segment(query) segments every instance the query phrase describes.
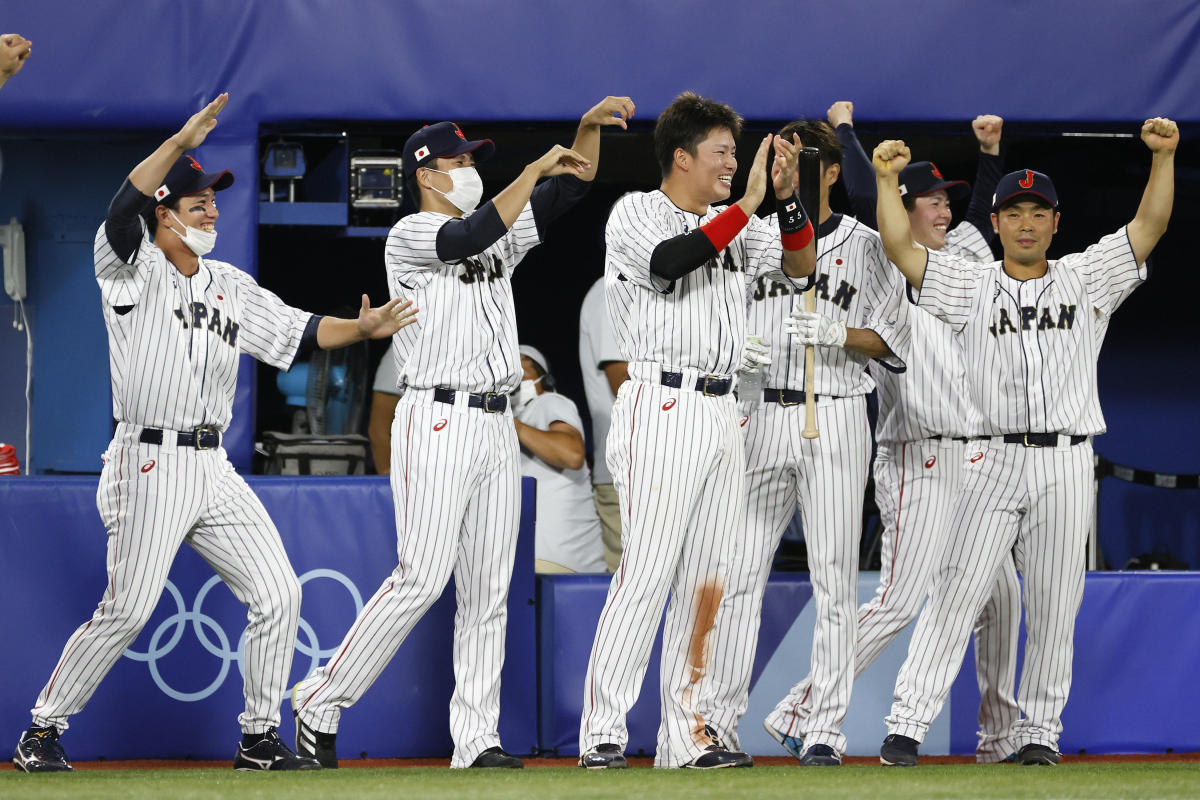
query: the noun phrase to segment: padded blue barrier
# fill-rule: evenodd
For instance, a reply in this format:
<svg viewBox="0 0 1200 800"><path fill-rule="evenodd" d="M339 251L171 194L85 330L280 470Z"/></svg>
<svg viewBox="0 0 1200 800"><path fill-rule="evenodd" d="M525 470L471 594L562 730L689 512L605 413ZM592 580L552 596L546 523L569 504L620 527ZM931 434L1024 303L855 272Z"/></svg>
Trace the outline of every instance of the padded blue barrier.
<svg viewBox="0 0 1200 800"><path fill-rule="evenodd" d="M1060 744L1063 752L1137 753L1200 750L1200 733L1186 712L1200 704L1200 686L1194 676L1200 664L1200 637L1195 637L1188 613L1200 603L1200 574L1142 573L1089 573L1076 631L1073 687L1063 717L1064 731ZM541 745L559 755L576 755L584 680L595 625L603 605L608 579L587 576L539 576ZM774 575L768 584L748 710L740 728L741 746L751 754L782 755L781 747L763 731L761 720L808 670L815 611L807 575ZM845 726L850 755L875 755L886 732L883 720L890 707L896 674L906 654L911 625L857 681ZM945 710L934 723L920 751L925 754L974 754L979 694L975 679L973 650L969 650ZM653 753L659 717L658 645L638 700L628 718L629 752ZM872 596L879 574L862 573L859 585L860 601Z"/></svg>
<svg viewBox="0 0 1200 800"><path fill-rule="evenodd" d="M236 717L243 707L239 641L246 622L245 609L190 547L183 547L170 575L168 588L147 627L108 675L86 709L75 717L63 744L73 759L186 758L231 760L239 733ZM9 611L0 616L0 641L4 641L0 720L13 734L29 724L29 711L73 629L88 619L104 591L106 535L94 506L96 478L24 478L0 480L0 604ZM298 680L333 653L361 606L397 564L396 539L389 487L385 478L255 478L248 479L279 529L305 593L291 681ZM453 684L451 657L454 597L452 584L404 642L397 655L359 704L344 713L338 743L341 757L449 757L448 703ZM505 747L525 754L536 748L536 677L532 515L524 516L509 601L507 655L503 674L501 732ZM283 702L281 736L290 741L293 730L289 703ZM534 507L532 479L524 479L523 507Z"/></svg>

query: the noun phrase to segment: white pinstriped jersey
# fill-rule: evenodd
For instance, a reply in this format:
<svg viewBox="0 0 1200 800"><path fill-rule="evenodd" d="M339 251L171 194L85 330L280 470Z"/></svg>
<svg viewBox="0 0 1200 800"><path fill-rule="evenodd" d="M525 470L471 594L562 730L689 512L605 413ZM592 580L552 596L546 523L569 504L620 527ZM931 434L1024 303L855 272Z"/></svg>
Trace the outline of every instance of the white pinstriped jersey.
<svg viewBox="0 0 1200 800"><path fill-rule="evenodd" d="M1030 432L1055 432L1076 435L1100 434L1106 429L1098 398L1096 370L1100 346L1111 314L1147 276L1145 266L1137 264L1124 227L1081 252L1048 262L1046 275L1020 282L1004 273L1002 261L976 268L958 257L929 252L919 305L952 325L970 368L967 378L976 418L968 429L981 435Z"/></svg>
<svg viewBox="0 0 1200 800"><path fill-rule="evenodd" d="M186 278L169 262L164 253L145 236L127 264L112 249L102 223L94 240L95 274L100 287L109 344L114 418L137 425L180 431L213 424L225 431L230 421L240 353L246 353L279 369L290 369L311 314L288 306L273 293L260 287L248 274L227 263L200 258L197 273Z"/></svg>
<svg viewBox="0 0 1200 800"><path fill-rule="evenodd" d="M521 376L511 274L524 255L540 242L531 206L528 202L509 231L480 254L451 263L441 262L436 251L436 234L453 217L428 210L407 216L394 225L386 242L385 259L391 296L411 299L421 311L421 321L399 331L392 339L402 385L423 389L439 387L472 392L512 392L519 384Z"/></svg>
<svg viewBox="0 0 1200 800"><path fill-rule="evenodd" d="M850 216L834 215L821 226L823 232L818 241L818 262L815 277L816 311L828 318L845 321L848 327L874 329L899 357L887 359L892 368L903 369L903 353L907 351L907 332L901 323L902 305L897 272L886 258L879 235ZM770 346L772 363L763 369L764 387L802 391L804 387L804 347L796 344L782 327L793 309L803 309L800 292L769 278L758 279L751 294L749 330ZM841 348L819 348L814 374L814 386L817 394L844 397L866 394L875 387L866 367L870 357Z"/></svg>
<svg viewBox="0 0 1200 800"><path fill-rule="evenodd" d="M709 207L703 216L678 208L661 190L626 194L614 205L606 229L606 299L616 341L625 361L656 363L675 370L693 368L703 374L730 376L740 367L746 336L746 296L755 278L772 273L781 281L788 281L781 271L782 249L777 223L752 216L747 225L715 259L669 284L649 272L650 255L660 243L696 229L725 209Z"/></svg>
<svg viewBox="0 0 1200 800"><path fill-rule="evenodd" d="M879 409L876 427L876 440L884 442L911 442L935 436L962 437L973 434L967 428L968 420L978 417L970 412L965 366L961 349L950 326L906 301L904 318L910 328L910 347L906 372L896 373L872 363L871 370L878 387ZM995 258L986 240L973 223L962 223L951 230L940 253L959 257L973 265L988 264Z"/></svg>

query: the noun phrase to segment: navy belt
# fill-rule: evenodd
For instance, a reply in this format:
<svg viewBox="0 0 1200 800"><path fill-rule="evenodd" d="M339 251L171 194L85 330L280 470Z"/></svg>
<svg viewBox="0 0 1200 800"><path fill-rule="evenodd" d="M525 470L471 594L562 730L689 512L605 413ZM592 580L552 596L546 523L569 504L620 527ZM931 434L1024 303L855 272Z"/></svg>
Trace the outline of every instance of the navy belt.
<svg viewBox="0 0 1200 800"><path fill-rule="evenodd" d="M763 388L763 398L764 402L776 403L785 406L790 406L804 404L806 401L806 393L801 390L795 390L772 388ZM820 399L821 395L814 393L814 400Z"/></svg>
<svg viewBox="0 0 1200 800"><path fill-rule="evenodd" d="M1020 444L1026 447L1055 447L1060 443L1060 439L1069 438L1070 445L1074 446L1087 441L1088 435L1070 435L1054 433L1014 433L996 437L982 437L994 439L1001 438L1005 444Z"/></svg>
<svg viewBox="0 0 1200 800"><path fill-rule="evenodd" d="M726 396L731 391L733 382L731 378L725 378L717 376L706 375L697 378L694 386L695 390L707 396ZM682 388L683 380L683 373L663 370L660 375L660 384L672 388Z"/></svg>
<svg viewBox="0 0 1200 800"><path fill-rule="evenodd" d="M469 393L468 398L468 406L472 408L479 408L484 410L488 413L502 413L508 408L508 394L488 392L486 393ZM444 388L435 388L433 396L435 401L450 404L454 404L458 391Z"/></svg>
<svg viewBox="0 0 1200 800"><path fill-rule="evenodd" d="M202 426L190 432L179 432L176 436L176 446L181 447L190 447L199 450L209 450L220 447L221 435L219 429L214 426ZM163 429L143 428L138 439L142 443L157 445L162 445L164 438L164 433Z"/></svg>

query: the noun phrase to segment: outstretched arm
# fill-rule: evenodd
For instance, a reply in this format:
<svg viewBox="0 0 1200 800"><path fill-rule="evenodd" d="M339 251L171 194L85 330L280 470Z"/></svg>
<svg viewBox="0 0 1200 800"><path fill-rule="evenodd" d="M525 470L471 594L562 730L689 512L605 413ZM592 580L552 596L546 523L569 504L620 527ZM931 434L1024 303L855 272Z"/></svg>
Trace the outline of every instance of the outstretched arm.
<svg viewBox="0 0 1200 800"><path fill-rule="evenodd" d="M1153 154L1149 178L1136 214L1127 229L1131 246L1138 264L1144 263L1166 229L1172 212L1174 192L1174 154L1179 142L1179 133L1176 123L1168 119L1156 117L1148 120L1142 126L1141 137Z"/></svg>
<svg viewBox="0 0 1200 800"><path fill-rule="evenodd" d="M367 339L379 339L389 337L400 329L417 321L418 308L412 307L412 300L404 301L398 297L379 307L371 309L368 295L364 294L358 318L353 320L326 316L320 318L316 333L316 343L319 348L327 350L340 348Z"/></svg>
<svg viewBox="0 0 1200 800"><path fill-rule="evenodd" d="M901 140L888 140L879 144L875 149L872 160L876 175L878 229L888 259L894 263L912 286L919 289L922 285L928 253L924 247L913 241L910 223L899 193L898 177L900 172L910 162L911 156L909 149Z"/></svg>

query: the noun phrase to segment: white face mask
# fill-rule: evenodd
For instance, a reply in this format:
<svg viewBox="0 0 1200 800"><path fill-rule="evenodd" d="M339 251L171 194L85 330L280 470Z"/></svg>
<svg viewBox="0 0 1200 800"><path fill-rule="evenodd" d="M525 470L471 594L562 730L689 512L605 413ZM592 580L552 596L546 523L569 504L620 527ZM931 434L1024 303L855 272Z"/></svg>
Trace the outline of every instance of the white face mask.
<svg viewBox="0 0 1200 800"><path fill-rule="evenodd" d="M454 206L464 213L469 213L477 207L482 197L483 189L482 181L474 167L461 167L445 172L427 167L431 171L447 175L452 179L452 189L448 192L438 192L443 194Z"/></svg>
<svg viewBox="0 0 1200 800"><path fill-rule="evenodd" d="M519 411L525 408L537 395L536 384L542 380L540 377L533 380L523 379L513 394L513 402L515 410Z"/></svg>
<svg viewBox="0 0 1200 800"><path fill-rule="evenodd" d="M184 225L174 212L169 210L170 214L180 225L185 233L181 234L173 228L169 228L198 256L203 256L212 251L215 246L217 231L208 231Z"/></svg>

